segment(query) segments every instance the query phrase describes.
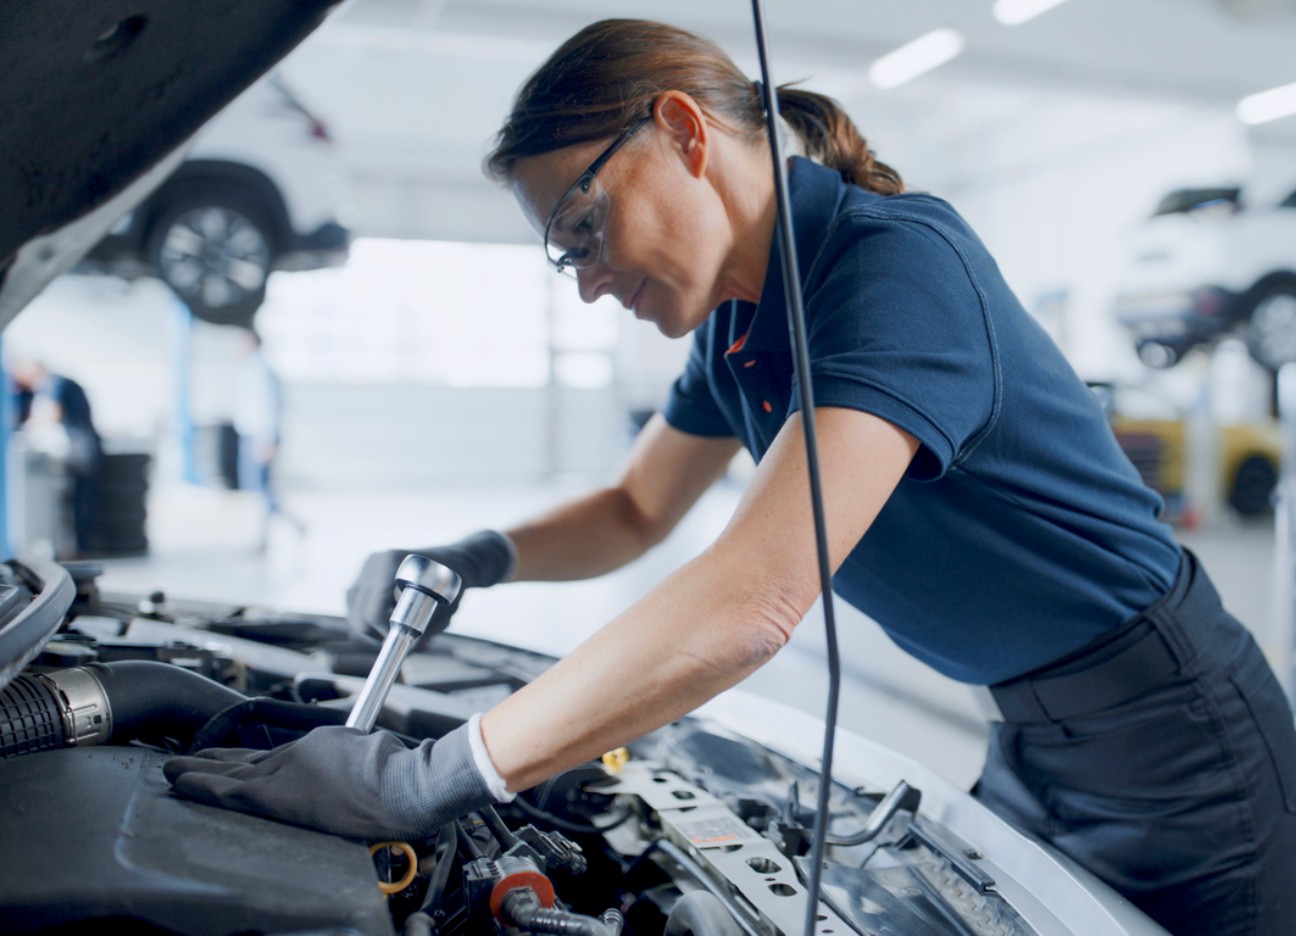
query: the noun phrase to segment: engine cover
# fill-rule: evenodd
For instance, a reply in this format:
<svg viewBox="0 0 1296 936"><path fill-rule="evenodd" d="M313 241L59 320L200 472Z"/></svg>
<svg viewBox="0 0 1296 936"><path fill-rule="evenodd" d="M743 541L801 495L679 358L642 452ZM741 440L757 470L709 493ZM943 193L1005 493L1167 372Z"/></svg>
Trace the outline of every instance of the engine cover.
<svg viewBox="0 0 1296 936"><path fill-rule="evenodd" d="M115 921L130 925L132 932L164 930L211 936L239 933L287 933L314 930L392 934L392 922L378 888L373 864L366 846L332 836L184 801L172 795L160 768L165 756L142 748L94 747L51 751L0 761L0 906L4 907L4 932L79 931L78 923Z"/></svg>

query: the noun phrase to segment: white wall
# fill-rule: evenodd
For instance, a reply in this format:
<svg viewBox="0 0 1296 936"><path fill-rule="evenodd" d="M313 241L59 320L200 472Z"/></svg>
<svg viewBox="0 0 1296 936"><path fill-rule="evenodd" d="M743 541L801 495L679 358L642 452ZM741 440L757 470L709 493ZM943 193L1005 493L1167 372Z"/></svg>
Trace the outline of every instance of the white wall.
<svg viewBox="0 0 1296 936"><path fill-rule="evenodd" d="M614 470L624 450L623 422L613 395L604 390L459 389L416 384L371 386L357 385L296 384L286 387L285 440L278 468L280 481L295 488L378 491L446 483L465 486L544 480L556 474L579 473L603 477Z"/></svg>
<svg viewBox="0 0 1296 936"><path fill-rule="evenodd" d="M357 173L352 185L358 219L357 228L367 236L492 243L537 243L536 236L526 223L509 193L482 179L438 176L430 171L395 166L389 175L370 169Z"/></svg>
<svg viewBox="0 0 1296 936"><path fill-rule="evenodd" d="M624 454L627 435L620 394L613 390L546 387L531 389L458 388L414 383L354 384L290 381L285 385L284 444L278 469L282 484L303 489L385 489L441 483L468 484L533 481L571 472L605 478L617 469ZM160 480L176 480L179 472L172 431L176 401L178 312L169 292L151 279L129 285L108 277L77 277L56 280L4 333L5 353L30 355L83 384L92 403L96 423L107 440L135 449L146 446L160 453ZM194 322L191 338L190 391L192 417L200 425L227 420L232 409L231 381L241 355L237 331Z"/></svg>

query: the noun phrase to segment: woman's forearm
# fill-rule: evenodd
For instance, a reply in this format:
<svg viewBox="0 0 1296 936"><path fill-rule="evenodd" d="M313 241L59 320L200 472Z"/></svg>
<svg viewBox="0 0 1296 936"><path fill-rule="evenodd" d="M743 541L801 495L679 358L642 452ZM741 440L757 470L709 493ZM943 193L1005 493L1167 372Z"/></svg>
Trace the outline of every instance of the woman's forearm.
<svg viewBox="0 0 1296 936"><path fill-rule="evenodd" d="M738 448L737 439L692 436L671 427L657 414L640 433L617 483L572 501L529 522L506 531L517 547L518 557L515 580L570 580L594 577L614 570L637 558L666 536L708 487L722 474Z"/></svg>
<svg viewBox="0 0 1296 936"><path fill-rule="evenodd" d="M628 742L679 717L733 685L767 661L784 644L813 595L800 602L777 600L774 591L757 592L711 551L689 563L536 680L510 697L484 716L482 728L489 755L510 789L516 792Z"/></svg>
<svg viewBox="0 0 1296 936"><path fill-rule="evenodd" d="M641 556L656 541L653 532L630 498L616 487L601 489L562 505L543 515L505 531L517 549L517 565L513 580L558 581L590 578L612 571Z"/></svg>

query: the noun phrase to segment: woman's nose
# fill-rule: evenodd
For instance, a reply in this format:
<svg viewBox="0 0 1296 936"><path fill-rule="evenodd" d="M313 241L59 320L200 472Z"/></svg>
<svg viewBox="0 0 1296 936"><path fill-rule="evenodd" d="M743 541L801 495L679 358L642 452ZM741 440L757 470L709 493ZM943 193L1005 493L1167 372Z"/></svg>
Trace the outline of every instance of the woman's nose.
<svg viewBox="0 0 1296 936"><path fill-rule="evenodd" d="M587 304L592 304L612 290L613 278L610 270L601 262L597 262L590 266L577 269L578 288L582 301Z"/></svg>

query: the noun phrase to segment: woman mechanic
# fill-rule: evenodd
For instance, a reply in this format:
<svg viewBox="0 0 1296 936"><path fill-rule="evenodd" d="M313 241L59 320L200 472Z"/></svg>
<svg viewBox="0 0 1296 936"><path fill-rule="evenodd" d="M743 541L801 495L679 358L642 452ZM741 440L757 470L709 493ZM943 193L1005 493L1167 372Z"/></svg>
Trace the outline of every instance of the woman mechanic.
<svg viewBox="0 0 1296 936"><path fill-rule="evenodd" d="M790 159L790 193L806 309L834 588L912 654L955 679L989 685L1002 711L977 794L992 809L1077 859L1175 933L1279 934L1296 921L1296 736L1286 700L1250 635L1224 610L1205 572L1157 520L1160 504L1119 450L1093 397L1008 289L987 249L945 201L904 191L831 99L785 87L779 105L805 158ZM712 42L662 24L614 19L589 26L564 44L522 87L486 168L511 187L558 270L575 275L585 302L609 294L672 338L694 334L691 355L664 408L643 431L618 482L506 532L482 532L453 545L417 551L453 567L471 588L512 580L574 580L613 571L660 542L744 445L760 467L719 539L533 683L441 740L408 750L391 735L330 726L271 752L213 751L168 762L167 773L181 795L360 838L422 838L462 813L514 794L673 720L735 683L774 656L816 599L818 580L803 445L775 239L775 198L759 91ZM347 599L354 623L385 627L400 550L371 556Z"/></svg>

